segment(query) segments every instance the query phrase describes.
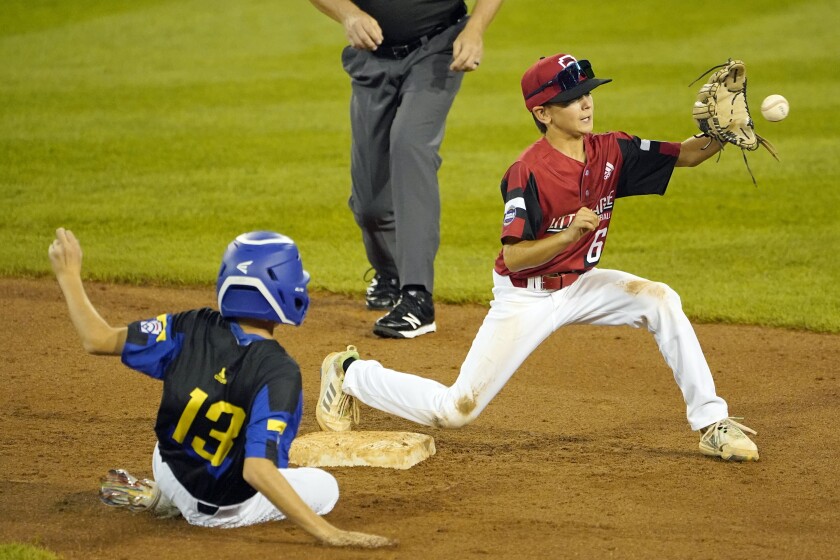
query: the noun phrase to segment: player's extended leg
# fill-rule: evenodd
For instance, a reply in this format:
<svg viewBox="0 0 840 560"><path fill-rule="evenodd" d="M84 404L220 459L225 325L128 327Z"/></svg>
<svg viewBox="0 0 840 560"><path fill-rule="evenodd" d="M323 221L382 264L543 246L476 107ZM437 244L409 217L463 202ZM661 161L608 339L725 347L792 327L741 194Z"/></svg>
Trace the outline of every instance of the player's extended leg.
<svg viewBox="0 0 840 560"><path fill-rule="evenodd" d="M342 62L345 70L351 78L352 91L350 109L352 137L351 150L351 170L352 190L349 205L360 228L368 260L378 273L388 278L398 278L398 273L394 257L396 246L394 216L390 176L390 142L391 128L398 104L398 88L391 75L395 62L376 58L368 52L355 49L347 46L342 53Z"/></svg>
<svg viewBox="0 0 840 560"><path fill-rule="evenodd" d="M268 499L258 493L244 502L236 505L219 507L197 500L182 486L166 463L162 461L159 451L156 445L153 457L153 468L156 481L162 493L168 496L189 523L196 526L227 528L240 527L272 520L285 519L284 515L275 508ZM319 515L323 515L332 510L339 497L338 484L332 475L320 469L307 467L292 469L278 469L308 506Z"/></svg>
<svg viewBox="0 0 840 560"><path fill-rule="evenodd" d="M317 468L307 467L296 468L278 469L305 503L318 515L325 515L334 509L339 497L339 489L336 479L326 471ZM250 499L243 503L235 526L242 526L285 519L286 515L281 512L264 496L258 493Z"/></svg>
<svg viewBox="0 0 840 560"><path fill-rule="evenodd" d="M649 280L621 271L596 268L588 272L569 288L556 292L554 296L558 304L558 320L565 324L622 325L647 328L653 335L666 362L671 368L686 403L688 420L692 429L698 430L728 416L727 403L716 394L713 378L693 328L683 312L679 296L667 285Z"/></svg>
<svg viewBox="0 0 840 560"><path fill-rule="evenodd" d="M645 326L653 335L663 356L673 372L686 404L688 421L692 429L701 431L700 449L703 454L734 460L759 460L758 448L746 434L754 431L728 417L727 403L717 395L711 373L693 328L683 312L679 296L665 284L644 279L621 271L593 269L566 290L556 292L558 307L558 320L565 324L626 325L637 327Z"/></svg>
<svg viewBox="0 0 840 560"><path fill-rule="evenodd" d="M514 287L497 285L493 290L494 296L490 309L472 344L455 383L448 387L437 381L391 370L372 360L356 360L349 367L344 377L342 390L347 394L372 407L424 425L451 428L464 426L476 418L504 386L521 364L541 342L554 331L553 310L548 294L531 292Z"/></svg>

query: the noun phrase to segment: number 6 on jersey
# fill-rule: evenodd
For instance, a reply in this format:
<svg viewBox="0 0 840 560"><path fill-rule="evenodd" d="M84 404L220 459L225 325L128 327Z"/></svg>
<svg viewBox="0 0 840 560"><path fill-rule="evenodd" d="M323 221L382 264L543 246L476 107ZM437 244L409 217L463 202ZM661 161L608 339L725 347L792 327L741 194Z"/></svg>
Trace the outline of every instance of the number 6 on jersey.
<svg viewBox="0 0 840 560"><path fill-rule="evenodd" d="M594 237L593 241L586 256L585 263L588 267L593 266L599 262L607 234L608 226L596 231Z"/></svg>

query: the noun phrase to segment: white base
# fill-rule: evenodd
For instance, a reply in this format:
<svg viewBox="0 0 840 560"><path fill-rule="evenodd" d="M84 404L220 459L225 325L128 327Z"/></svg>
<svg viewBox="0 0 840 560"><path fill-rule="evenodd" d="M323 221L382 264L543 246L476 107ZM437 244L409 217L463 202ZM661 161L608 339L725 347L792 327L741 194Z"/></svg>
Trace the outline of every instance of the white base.
<svg viewBox="0 0 840 560"><path fill-rule="evenodd" d="M408 469L436 453L433 437L424 434L405 432L359 431L346 431L344 432L315 432L306 434L295 439L291 445L289 461L299 466L320 467L340 467L367 466L400 469Z"/></svg>

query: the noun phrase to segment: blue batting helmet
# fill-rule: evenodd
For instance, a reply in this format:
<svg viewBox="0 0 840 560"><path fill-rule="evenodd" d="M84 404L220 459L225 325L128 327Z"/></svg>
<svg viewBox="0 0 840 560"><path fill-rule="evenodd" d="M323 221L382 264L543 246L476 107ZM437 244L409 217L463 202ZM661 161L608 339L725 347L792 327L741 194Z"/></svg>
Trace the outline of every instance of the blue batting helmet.
<svg viewBox="0 0 840 560"><path fill-rule="evenodd" d="M225 318L251 318L271 321L299 326L303 321L310 303L307 288L311 276L304 270L298 249L293 240L286 236L271 231L258 231L239 235L228 247L223 258L216 285L219 309Z"/></svg>

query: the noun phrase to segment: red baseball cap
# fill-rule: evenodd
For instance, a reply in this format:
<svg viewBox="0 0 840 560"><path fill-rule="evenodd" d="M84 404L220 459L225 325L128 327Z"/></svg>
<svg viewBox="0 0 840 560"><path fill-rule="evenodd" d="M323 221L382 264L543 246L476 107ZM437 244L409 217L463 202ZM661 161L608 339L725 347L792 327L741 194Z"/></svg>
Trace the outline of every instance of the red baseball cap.
<svg viewBox="0 0 840 560"><path fill-rule="evenodd" d="M521 85L526 107L530 112L535 107L550 103L567 102L586 94L598 86L613 81L609 79L596 79L588 59L579 61L570 55L561 53L548 57L543 57L525 72L521 81Z"/></svg>

